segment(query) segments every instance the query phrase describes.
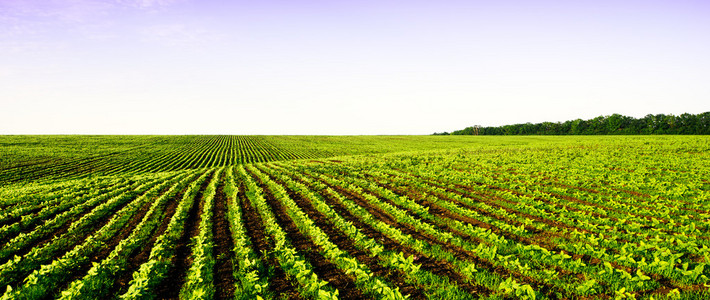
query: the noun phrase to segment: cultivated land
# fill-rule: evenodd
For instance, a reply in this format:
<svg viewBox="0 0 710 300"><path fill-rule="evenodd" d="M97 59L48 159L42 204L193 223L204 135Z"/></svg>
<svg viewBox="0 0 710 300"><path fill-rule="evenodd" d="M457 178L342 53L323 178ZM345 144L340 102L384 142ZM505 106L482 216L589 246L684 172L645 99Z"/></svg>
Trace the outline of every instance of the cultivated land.
<svg viewBox="0 0 710 300"><path fill-rule="evenodd" d="M333 137L311 136L0 136L0 286L7 287L1 299L107 299L111 298L258 299L282 298L299 299L422 299L710 299L710 175L710 136L487 137L465 136L377 136Z"/></svg>

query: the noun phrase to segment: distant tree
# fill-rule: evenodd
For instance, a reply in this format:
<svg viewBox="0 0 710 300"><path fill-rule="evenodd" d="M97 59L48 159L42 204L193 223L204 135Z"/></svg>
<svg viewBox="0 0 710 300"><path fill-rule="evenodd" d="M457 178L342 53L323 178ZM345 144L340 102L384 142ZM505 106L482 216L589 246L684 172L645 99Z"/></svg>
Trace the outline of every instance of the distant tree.
<svg viewBox="0 0 710 300"><path fill-rule="evenodd" d="M656 130L655 121L654 115L650 114L648 114L642 119L643 121L643 126L641 129L640 134L654 134Z"/></svg>
<svg viewBox="0 0 710 300"><path fill-rule="evenodd" d="M615 134L622 130L623 130L624 123L624 119L622 115L616 114L612 114L612 115L606 118L605 120L606 126L605 126L607 135L608 134Z"/></svg>
<svg viewBox="0 0 710 300"><path fill-rule="evenodd" d="M678 134L696 134L697 130L697 116L692 114L684 113L677 117L676 123L679 128L678 130Z"/></svg>
<svg viewBox="0 0 710 300"><path fill-rule="evenodd" d="M575 120L571 122L571 134L576 135L586 134L587 128L587 124L584 120L578 119Z"/></svg>
<svg viewBox="0 0 710 300"><path fill-rule="evenodd" d="M468 127L462 130L453 131L451 135L575 135L633 134L710 134L710 111L696 115L685 113L679 116L660 114L655 115L649 114L639 119L618 114L613 114L609 116L601 116L588 120L578 119L555 123L551 122L514 124L495 127L484 127L480 126ZM450 133L435 133L435 135L444 135Z"/></svg>
<svg viewBox="0 0 710 300"><path fill-rule="evenodd" d="M698 115L697 122L697 130L696 134L710 134L710 112L705 112L705 113Z"/></svg>
<svg viewBox="0 0 710 300"><path fill-rule="evenodd" d="M560 123L559 126L558 131L554 134L563 135L567 135L571 134L571 127L572 121L565 121L567 122Z"/></svg>

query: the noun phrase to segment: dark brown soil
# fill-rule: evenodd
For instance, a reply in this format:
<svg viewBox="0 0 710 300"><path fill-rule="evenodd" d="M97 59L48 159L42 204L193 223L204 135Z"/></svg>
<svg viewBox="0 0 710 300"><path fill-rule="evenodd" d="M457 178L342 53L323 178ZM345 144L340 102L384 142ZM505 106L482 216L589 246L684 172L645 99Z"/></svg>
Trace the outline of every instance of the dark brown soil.
<svg viewBox="0 0 710 300"><path fill-rule="evenodd" d="M550 239L554 234L547 232L543 234L538 234L531 238L522 237L515 235L509 234L500 230L498 227L487 227L493 232L506 238L524 244L537 245L556 252L567 251L558 247L558 245L551 243ZM487 203L493 205L486 196L498 199L496 196L484 194L477 191L472 191L461 185L456 186L462 190L449 188L443 185L438 185L430 181L426 181L426 183L460 195L470 197L474 196L464 192L473 193L481 197L476 199ZM585 263L591 265L599 265L604 262L588 255L582 255L570 253L573 256L572 259L580 259ZM664 276L656 274L648 274L651 278L668 287L675 288L671 281ZM613 262L609 262L613 267L633 274L637 270ZM449 200L446 195L440 194L436 196ZM616 253L616 249L608 249L610 253ZM499 187L492 186L488 186L493 189L497 189ZM417 175L409 174L412 176L418 177ZM579 231L585 231L582 229L576 229ZM487 184L480 183L482 186Z"/></svg>
<svg viewBox="0 0 710 300"><path fill-rule="evenodd" d="M318 275L319 279L326 281L339 291L339 298L344 299L364 299L366 298L356 286L352 277L346 274L329 261L318 252L319 247L315 244L306 236L299 231L295 223L288 215L286 210L274 196L270 190L262 180L253 174L251 174L254 179L257 183L264 191L265 200L271 208L277 222L286 233L288 239L296 250L310 263L313 268L313 272Z"/></svg>
<svg viewBox="0 0 710 300"><path fill-rule="evenodd" d="M214 283L216 291L215 299L233 299L235 290L235 281L232 274L233 270L233 266L232 262L234 255L232 250L234 246L227 216L227 198L224 192L224 177L223 175L216 192L214 202L214 211L213 234L215 247L213 252L216 259L214 269Z"/></svg>
<svg viewBox="0 0 710 300"><path fill-rule="evenodd" d="M538 217L503 206L497 203L493 200L509 203L511 202L493 195L484 194L461 185L456 185L457 189L434 183L429 181L425 181L426 184L446 191L461 196L485 203L497 209L503 209L513 214L529 218L554 227L561 227L571 229L576 229L582 232L589 232L583 229L568 226L563 223ZM445 201L450 202L462 207L476 212L484 216L488 217L516 226L522 225L521 222L493 213L454 199L443 193L431 190L423 191L417 188L412 188L406 191L403 189L394 188L395 193L403 193L410 196L413 200L417 198L416 194L410 193L416 191L419 193L429 193ZM470 223L479 227L490 229L497 234L502 235L509 235L491 224L485 223L469 217L455 214L435 204L424 201L419 203L426 206L428 205L450 218L454 218L460 221ZM542 234L540 230L532 226L524 226L527 231L534 234Z"/></svg>
<svg viewBox="0 0 710 300"><path fill-rule="evenodd" d="M443 183L434 182L419 177L419 176L407 173L408 175L416 177L428 185L461 196L485 203L495 208L503 209L513 214L529 218L554 227L561 227L571 229L575 229L580 232L589 233L589 231L581 228L573 227L557 221L542 218L508 208L495 202L498 201L513 205L517 204L494 195L484 193L463 185L458 184L454 184L455 188L451 188ZM443 193L435 191L425 191L441 199L450 202L467 209L472 210L482 215L516 226L522 225L522 223L512 219L498 215L454 199ZM490 229L496 234L515 239L511 234L505 232L490 224L481 222L471 218L468 218L473 224L483 228ZM529 226L525 226L526 231L536 234L552 234L550 233L543 233L535 227ZM477 184L484 185L495 190L500 188L482 183ZM573 208L568 209L573 210Z"/></svg>
<svg viewBox="0 0 710 300"><path fill-rule="evenodd" d="M2 220L0 220L0 227L10 224L13 224L20 221L22 218L22 216L17 216L9 218ZM38 205L38 206L29 210L24 213L24 215L35 215L45 207L43 206ZM4 210L9 212L11 210L16 208L14 207L6 209L0 209L0 212ZM23 224L18 224L22 227ZM24 228L23 228L23 230L29 230ZM10 240L11 237L6 238ZM25 205L24 203L22 204L18 204L21 205ZM4 243L5 242L0 242L0 244ZM27 204L30 205L32 204Z"/></svg>
<svg viewBox="0 0 710 300"><path fill-rule="evenodd" d="M129 255L128 264L119 274L115 274L116 278L111 292L107 293L107 295L111 295L122 294L126 292L132 279L132 273L139 268L142 264L148 260L153 247L158 238L164 233L167 228L172 217L175 213L177 207L187 189L186 186L171 199L167 201L164 213L163 212L161 222L147 243L143 244L138 253L134 255Z"/></svg>
<svg viewBox="0 0 710 300"><path fill-rule="evenodd" d="M59 225L54 231L42 233L38 238L23 247L16 249L15 255L23 256L29 252L32 248L40 246L51 240L55 237L65 233L73 222L77 220L93 208L93 206L88 208L74 216L62 220L63 224ZM35 220L30 223L32 224L19 224L20 230L15 233L10 234L5 238L0 241L0 246L5 247L6 243L10 241L17 236L21 234L27 234L37 229L37 226L47 221L51 220L59 213L66 211L67 210L62 210L53 213L40 220ZM32 214L36 216L39 209ZM19 221L22 218L18 218Z"/></svg>
<svg viewBox="0 0 710 300"><path fill-rule="evenodd" d="M377 179L375 179L378 183L382 187L390 190L396 194L405 196L428 209L429 213L447 219L456 220L461 222L471 224L482 228L491 229L491 225L465 215L460 215L449 210L437 204L426 201L421 194L416 193L412 190L407 190L384 183ZM448 231L467 239L472 239L474 242L487 244L487 242L477 238L470 237L466 234L458 231L444 221L442 221L440 225L444 227ZM410 214L414 215L413 211L407 210Z"/></svg>
<svg viewBox="0 0 710 300"><path fill-rule="evenodd" d="M400 244L368 225L364 223L351 213L347 209L335 196L331 195L326 192L323 196L328 204L345 219L351 222L362 231L365 235L378 241L388 250L397 252L401 252L406 256L414 256L416 259L416 263L420 264L423 269L443 278L447 278L456 283L459 288L472 294L489 294L490 292L486 287L469 283L463 276L455 271L453 266L445 261L440 261L427 256L415 250ZM400 229L406 234L410 234L418 239L429 240L430 238L424 236L400 223L392 216L371 206L368 201L357 194L338 186L331 185L324 181L320 182L324 184L332 189L336 192L352 200L372 214L376 218L393 227Z"/></svg>
<svg viewBox="0 0 710 300"><path fill-rule="evenodd" d="M267 253L273 249L272 241L269 240L265 234L261 217L249 202L245 194L245 187L244 182L239 182L238 201L242 211L242 221L246 230L246 233L253 247L255 252L262 255L261 259L269 270L269 274L261 274L261 276L267 276L269 289L276 295L282 295L290 299L302 299L294 287L297 283L289 281L285 273L273 256Z"/></svg>
<svg viewBox="0 0 710 300"><path fill-rule="evenodd" d="M68 230L72 224L80 219L86 214L102 203L98 203L95 205L87 208L83 211L72 217L66 220L65 223L60 226L56 230L49 234L46 234L39 239L17 250L16 255L23 256L30 252L34 248L43 246L53 240L55 237L64 235ZM103 220L99 220L97 225L101 226L92 226L97 230L103 226L103 224L107 223L110 218L104 218ZM117 212L131 202L131 200L128 200L120 205L112 211ZM136 193L132 191L128 191L128 193L133 193L134 196ZM110 211L106 216L111 216L112 214Z"/></svg>
<svg viewBox="0 0 710 300"><path fill-rule="evenodd" d="M106 258L115 248L119 243L130 235L138 224L143 220L154 201L168 190L170 186L168 186L150 200L145 203L136 213L131 216L126 225L115 235L100 248L98 252L91 257L91 261L98 262ZM65 289L72 282L84 276L91 268L92 264L87 263L82 265L76 270L73 271L69 277L65 277L64 281L56 284L60 291ZM47 297L53 296L50 293Z"/></svg>
<svg viewBox="0 0 710 300"><path fill-rule="evenodd" d="M137 224L141 222L152 205L154 201L147 201L129 220L125 226L112 238L108 241L104 247L93 257L97 260L107 257L119 243L130 235ZM158 195L152 198L152 200L158 199L159 195ZM166 187L166 189L159 194L161 194L165 192L170 187Z"/></svg>
<svg viewBox="0 0 710 300"><path fill-rule="evenodd" d="M8 218L4 220L0 220L0 227L10 224L13 224L21 220L21 218L20 216L16 216L14 217ZM42 208L40 207L38 207L28 212L28 214L33 214L37 212ZM0 240L0 244L3 244L7 241L5 240Z"/></svg>
<svg viewBox="0 0 710 300"><path fill-rule="evenodd" d="M86 232L82 234L80 238L74 241L81 241L86 236L90 236L103 227L111 220L111 216L100 220ZM76 245L72 243L50 253L51 259L39 262L40 263L45 263L51 261L51 260L60 258L66 250ZM118 243L121 239L116 240L116 236L110 242L113 246L107 245L109 252L102 256L94 255L94 261L99 258L102 259L108 255ZM20 273L13 277L18 279L12 282L8 285L14 286L23 278L29 275L31 271ZM88 269L85 265L84 268L74 272L76 275L72 280L83 276L84 272L88 271ZM128 232L143 218L140 215L137 222L133 223L133 225L126 224L123 230ZM138 211L134 217L142 212L144 216L150 204L146 204ZM134 198L121 205L116 211L118 211L136 199ZM52 239L50 239L36 244L35 246L40 246Z"/></svg>
<svg viewBox="0 0 710 300"><path fill-rule="evenodd" d="M442 242L433 238L427 240L431 243L437 244L449 249L453 249L452 253L460 260L475 262L477 266L482 266L486 269L498 274L503 278L512 276L522 279L527 283L546 294L553 299L556 297L554 292L565 293L553 285L542 282L517 272L511 272L502 267L494 267L491 262L481 259L471 252L462 248ZM489 230L492 226L469 217L456 214L450 211L425 201L421 201L418 203L430 208L430 212L449 219L453 219L481 227L486 225ZM414 193L413 190L406 190L390 186L381 182L377 183L401 196L406 196L412 200L423 197ZM468 235L457 231L447 226L446 230L466 240ZM572 273L558 267L551 268L559 272L564 275L568 275ZM401 208L411 215L415 215L411 210ZM475 240L475 242L484 243L483 241Z"/></svg>
<svg viewBox="0 0 710 300"><path fill-rule="evenodd" d="M173 265L166 278L156 289L156 294L162 299L175 299L179 298L179 292L185 281L187 272L192 261L190 257L191 251L190 245L191 239L199 233L199 226L201 219L201 214L203 206L202 196L211 179L214 174L210 174L201 185L195 196L195 201L188 213L188 217L185 223L185 227L182 236L175 246L175 256L173 260Z"/></svg>
<svg viewBox="0 0 710 300"><path fill-rule="evenodd" d="M387 268L380 265L377 258L370 256L368 252L360 250L354 245L353 241L340 231L332 224L332 220L321 213L308 200L304 199L301 195L286 187L284 183L272 176L271 179L285 187L289 195L297 204L314 222L322 231L328 235L330 241L337 245L339 249L345 251L362 263L366 264L369 269L376 275L385 278L399 288L400 292L404 295L409 294L411 299L420 299L424 298L424 292L416 286L405 281L406 275L400 271Z"/></svg>

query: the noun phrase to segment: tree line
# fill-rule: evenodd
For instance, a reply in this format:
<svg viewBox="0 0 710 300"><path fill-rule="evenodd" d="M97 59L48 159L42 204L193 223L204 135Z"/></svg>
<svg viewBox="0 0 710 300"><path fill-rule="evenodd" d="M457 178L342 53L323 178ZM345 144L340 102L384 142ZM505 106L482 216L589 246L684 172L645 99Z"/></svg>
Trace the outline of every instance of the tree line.
<svg viewBox="0 0 710 300"><path fill-rule="evenodd" d="M601 116L587 120L578 119L561 122L555 122L529 123L499 126L473 126L451 132L434 133L434 135L561 135L601 135L674 134L701 135L710 134L710 111L699 114L693 114L685 113L678 116L662 114L649 114L642 118L635 118L618 114L607 116Z"/></svg>

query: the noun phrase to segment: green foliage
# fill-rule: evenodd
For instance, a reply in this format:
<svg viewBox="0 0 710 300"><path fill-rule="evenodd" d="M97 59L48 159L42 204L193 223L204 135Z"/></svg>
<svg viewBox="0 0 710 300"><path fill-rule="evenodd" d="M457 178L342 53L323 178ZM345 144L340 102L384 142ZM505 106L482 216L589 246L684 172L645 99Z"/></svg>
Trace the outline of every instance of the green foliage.
<svg viewBox="0 0 710 300"><path fill-rule="evenodd" d="M650 114L640 119L616 114L608 116L601 116L588 120L579 119L555 123L547 122L532 124L531 123L508 125L497 127L468 127L462 130L453 131L450 135L623 135L676 134L705 135L710 134L710 111L696 115L685 113L679 116L659 114L655 115ZM433 135L442 135L438 132ZM444 136L450 134L445 132Z"/></svg>
<svg viewBox="0 0 710 300"><path fill-rule="evenodd" d="M499 286L499 290L503 291L503 293L511 296L515 296L516 299L529 300L536 300L536 294L530 285L524 284L520 284L511 278L507 278L504 282L501 282Z"/></svg>
<svg viewBox="0 0 710 300"><path fill-rule="evenodd" d="M709 139L701 136L531 137L256 137L201 137L131 137L112 154L100 145L101 156L84 155L68 148L56 153L67 158L46 164L13 147L1 149L18 159L26 154L28 168L0 167L0 203L0 282L5 288L1 299L54 298L161 298L156 292L174 268L176 243L184 237L189 212L200 200L198 231L188 248L190 255L180 297L188 299L216 298L215 265L218 258L232 257L235 299L272 299L280 297L269 283L276 271L283 272L289 291L308 299L336 299L344 295L329 282L328 273L313 267L313 258L325 259L367 297L375 299L407 299L407 291L437 299L471 299L473 289L483 299L707 299L710 282L710 224ZM226 218L233 243L232 253L215 253L215 198L227 199ZM604 130L600 125L623 131L625 119L617 115L569 125L571 130ZM314 246L305 254L284 230L281 218L290 218L299 232ZM265 251L257 251L252 230L262 230ZM51 137L8 137L5 141L49 141ZM155 144L140 149L128 145L148 140ZM53 137L62 143L82 145L66 137ZM51 160L46 144L37 154ZM118 277L131 280L127 286L117 287ZM134 258L140 250L150 251L149 257ZM286 214L274 215L277 206ZM98 143L102 138L84 137ZM255 214L260 222L246 218ZM130 221L139 212L143 218ZM667 123L668 117L653 120ZM3 166L20 166L14 161Z"/></svg>

